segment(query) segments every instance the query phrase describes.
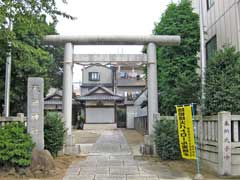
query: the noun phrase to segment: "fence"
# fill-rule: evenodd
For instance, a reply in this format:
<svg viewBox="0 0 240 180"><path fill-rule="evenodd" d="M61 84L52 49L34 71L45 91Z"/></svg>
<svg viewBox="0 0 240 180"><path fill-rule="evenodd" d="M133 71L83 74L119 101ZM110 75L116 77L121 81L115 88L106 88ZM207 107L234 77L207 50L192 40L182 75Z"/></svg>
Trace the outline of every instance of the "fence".
<svg viewBox="0 0 240 180"><path fill-rule="evenodd" d="M134 127L139 133L143 135L147 135L148 133L148 117L146 116L141 116L139 117L134 117Z"/></svg>
<svg viewBox="0 0 240 180"><path fill-rule="evenodd" d="M220 175L240 175L240 115L233 115L229 112L220 112L215 116L205 116L201 118L200 116L196 116L194 120L195 129L197 141L199 149L199 155L202 161L203 161L209 165ZM147 134L147 116L142 117L135 117L134 121L135 129L142 134ZM161 116L160 119L175 120L176 122L176 117L172 116Z"/></svg>
<svg viewBox="0 0 240 180"><path fill-rule="evenodd" d="M15 117L10 116L12 117L0 117L0 127L12 122L20 122L25 123L26 126L26 117L24 117L24 114L20 113L18 113L16 117L14 116Z"/></svg>
<svg viewBox="0 0 240 180"><path fill-rule="evenodd" d="M147 135L148 133L148 117L146 116L141 116L137 117L134 117L134 129L138 131L139 133L143 135ZM161 121L162 119L171 120L176 120L175 116L160 116Z"/></svg>
<svg viewBox="0 0 240 180"><path fill-rule="evenodd" d="M200 155L201 159L207 163L217 171L221 175L240 175L240 141L239 136L240 130L240 115L233 115L229 112L219 112L217 116L203 117L202 122L198 116L194 123L198 131L197 140L199 145Z"/></svg>

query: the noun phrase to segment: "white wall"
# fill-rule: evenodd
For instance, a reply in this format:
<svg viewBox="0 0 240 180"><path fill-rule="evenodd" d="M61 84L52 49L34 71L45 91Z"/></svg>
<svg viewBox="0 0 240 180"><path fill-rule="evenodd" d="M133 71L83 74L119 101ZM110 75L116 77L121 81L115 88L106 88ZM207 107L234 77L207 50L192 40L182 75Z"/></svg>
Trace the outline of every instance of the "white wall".
<svg viewBox="0 0 240 180"><path fill-rule="evenodd" d="M127 106L126 111L127 109L127 128L132 129L134 128L134 121L135 111L133 110L135 110L134 106Z"/></svg>
<svg viewBox="0 0 240 180"><path fill-rule="evenodd" d="M240 41L239 32L240 28L239 23L240 23L239 10L240 6L238 1L236 0L215 0L215 4L209 9L207 11L207 2L208 1L204 0L203 6L204 10L204 22L206 34L205 37L206 42L208 42L212 37L216 35L217 37L217 45L218 49L222 49L224 45L228 45L229 44L235 46L239 51L240 49Z"/></svg>
<svg viewBox="0 0 240 180"><path fill-rule="evenodd" d="M106 67L102 66L91 66L91 67L84 69L83 70L83 83L97 84L102 83L112 83L112 70ZM88 74L90 72L99 72L100 74L100 81L89 81Z"/></svg>
<svg viewBox="0 0 240 180"><path fill-rule="evenodd" d="M134 103L135 117L146 116L147 116L147 106L143 108L141 108L141 105L144 100L147 100L147 90L145 90L135 101Z"/></svg>

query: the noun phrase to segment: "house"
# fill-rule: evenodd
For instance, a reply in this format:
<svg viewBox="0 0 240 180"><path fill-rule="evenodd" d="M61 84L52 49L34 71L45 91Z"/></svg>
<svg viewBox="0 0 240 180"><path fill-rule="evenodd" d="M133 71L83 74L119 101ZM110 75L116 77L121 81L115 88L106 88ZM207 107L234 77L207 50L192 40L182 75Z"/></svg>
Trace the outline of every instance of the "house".
<svg viewBox="0 0 240 180"><path fill-rule="evenodd" d="M145 86L145 81L143 75L144 74L142 69L137 67L119 66L95 64L83 68L82 77L81 94L78 98L85 106L85 123L117 123L118 127L124 127L133 128L134 116L133 100L134 100Z"/></svg>
<svg viewBox="0 0 240 180"><path fill-rule="evenodd" d="M44 99L44 110L47 111L52 111L62 113L63 103L63 95L62 90L53 88L51 88L48 93ZM82 108L80 102L77 100L75 95L73 93L72 105L73 103L72 116L72 125L74 125L75 126L77 121L77 117L80 112L80 111Z"/></svg>
<svg viewBox="0 0 240 180"><path fill-rule="evenodd" d="M100 85L97 85L97 86L93 88L87 93L86 94L79 97L79 100L85 102L85 123L116 123L116 103L120 102L124 100L122 96L119 96L113 93L112 91L105 87Z"/></svg>
<svg viewBox="0 0 240 180"><path fill-rule="evenodd" d="M80 88L81 90L81 96L77 99L84 104L85 108L84 109L85 119L85 123L116 123L116 104L124 100L123 97L118 95L114 93L114 76L115 72L113 67L110 67L99 64L95 64L88 66L83 69L82 78L82 84Z"/></svg>

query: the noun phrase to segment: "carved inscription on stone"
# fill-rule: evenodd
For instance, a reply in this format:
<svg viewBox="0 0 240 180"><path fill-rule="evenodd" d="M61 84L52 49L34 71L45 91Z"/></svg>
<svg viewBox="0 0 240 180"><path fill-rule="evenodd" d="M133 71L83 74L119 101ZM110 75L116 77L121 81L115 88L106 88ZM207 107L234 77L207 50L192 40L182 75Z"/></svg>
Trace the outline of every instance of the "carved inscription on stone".
<svg viewBox="0 0 240 180"><path fill-rule="evenodd" d="M44 116L44 112L43 106L44 108L43 91L43 86L44 86L42 78L29 78L28 81L28 124L27 122L28 128L28 132L32 137L32 138L36 145L36 148L39 150L43 150L44 148L44 134L43 130L44 120L43 121Z"/></svg>

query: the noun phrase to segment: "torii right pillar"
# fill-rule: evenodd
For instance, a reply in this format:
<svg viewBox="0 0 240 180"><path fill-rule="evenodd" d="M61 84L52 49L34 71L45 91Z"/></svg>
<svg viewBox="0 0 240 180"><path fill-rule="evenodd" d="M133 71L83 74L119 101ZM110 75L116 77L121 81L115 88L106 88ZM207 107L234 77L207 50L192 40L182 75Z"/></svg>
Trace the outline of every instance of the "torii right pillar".
<svg viewBox="0 0 240 180"><path fill-rule="evenodd" d="M153 126L155 121L159 115L158 110L158 99L157 80L157 69L156 50L156 44L154 43L149 43L147 47L147 55L148 59L147 70L147 78L148 96L148 134L151 135L153 134L154 130Z"/></svg>

